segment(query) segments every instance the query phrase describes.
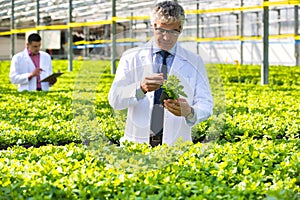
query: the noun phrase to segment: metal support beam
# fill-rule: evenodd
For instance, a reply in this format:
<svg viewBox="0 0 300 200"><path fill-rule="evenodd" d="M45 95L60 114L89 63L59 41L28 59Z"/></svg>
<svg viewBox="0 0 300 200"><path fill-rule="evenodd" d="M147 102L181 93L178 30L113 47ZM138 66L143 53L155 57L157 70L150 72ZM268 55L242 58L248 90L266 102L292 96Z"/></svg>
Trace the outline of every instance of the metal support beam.
<svg viewBox="0 0 300 200"><path fill-rule="evenodd" d="M88 26L84 26L83 28L84 40L87 41L89 40L89 27ZM88 50L87 45L85 45L84 48L84 57L88 57L89 55L89 48ZM85 22L87 21L85 20L84 20Z"/></svg>
<svg viewBox="0 0 300 200"><path fill-rule="evenodd" d="M281 11L279 8L277 11L277 17L278 23L277 21L278 25L278 35L282 34L281 33L281 20L280 22L281 18Z"/></svg>
<svg viewBox="0 0 300 200"><path fill-rule="evenodd" d="M116 20L115 22L116 14L116 0L112 0L112 20L111 37L111 42L112 40L111 49L111 74L115 74L116 70Z"/></svg>
<svg viewBox="0 0 300 200"><path fill-rule="evenodd" d="M197 40L200 36L199 25L200 25L199 18L199 13L197 13L196 18L196 25L197 23L196 28L196 34ZM198 41L196 41L197 53L198 55L199 53L199 46ZM197 3L196 8L198 12L199 9L199 3Z"/></svg>
<svg viewBox="0 0 300 200"><path fill-rule="evenodd" d="M261 70L261 84L264 85L270 83L268 82L269 68L269 48L268 50L269 44L269 8L268 6L264 6L263 11L263 64ZM268 2L268 0L264 0L264 2Z"/></svg>
<svg viewBox="0 0 300 200"><path fill-rule="evenodd" d="M244 43L243 39L244 33L244 14L242 10L241 10L240 14L240 18L239 23L240 32L239 34L241 39L240 42L240 65L243 65L244 61L243 58L244 50L243 52L244 47L243 49ZM240 5L242 8L244 5L244 4L243 0L241 0Z"/></svg>
<svg viewBox="0 0 300 200"><path fill-rule="evenodd" d="M131 16L131 20L129 22L129 38L134 38L133 31L133 18L134 14L132 10L130 16ZM134 46L134 44L132 41L131 43L131 48L135 47Z"/></svg>
<svg viewBox="0 0 300 200"><path fill-rule="evenodd" d="M40 7L39 0L36 0L36 26L39 26L40 24L40 12L39 11ZM39 34L39 31L38 32Z"/></svg>
<svg viewBox="0 0 300 200"><path fill-rule="evenodd" d="M105 24L104 27L104 38L105 40L109 40L110 38L110 24ZM110 55L110 49L111 49L109 45L107 44L104 48L104 55L105 57L109 57ZM105 12L105 20L109 20L110 16L109 14L110 14L109 12Z"/></svg>
<svg viewBox="0 0 300 200"><path fill-rule="evenodd" d="M69 46L68 50L69 48L68 57L68 70L71 71L73 70L73 64L72 66L73 62L73 38L72 34L73 28L69 27L71 28L68 28L68 42ZM68 19L69 25L72 21L72 0L69 0L69 12Z"/></svg>
<svg viewBox="0 0 300 200"><path fill-rule="evenodd" d="M261 31L260 33L261 28L260 30L261 26L260 28L261 21L259 17L259 12L254 12L256 15L256 31L255 36L261 36Z"/></svg>
<svg viewBox="0 0 300 200"><path fill-rule="evenodd" d="M14 20L15 22L14 15L14 0L12 0L11 3L11 25L10 29L12 30L15 29L15 25ZM12 34L10 35L11 39L11 59L15 53L15 34Z"/></svg>
<svg viewBox="0 0 300 200"><path fill-rule="evenodd" d="M204 17L200 17L201 23L202 24L201 31L201 38L204 38L205 37L205 33L204 22Z"/></svg>
<svg viewBox="0 0 300 200"><path fill-rule="evenodd" d="M295 36L298 36L299 34L299 6L297 5L295 5L294 10L294 30L295 28L294 32ZM295 40L295 50L296 66L300 66L300 40Z"/></svg>
<svg viewBox="0 0 300 200"><path fill-rule="evenodd" d="M222 37L222 31L221 16L220 15L216 16L217 18L218 25L217 30L218 28L217 33L217 37Z"/></svg>

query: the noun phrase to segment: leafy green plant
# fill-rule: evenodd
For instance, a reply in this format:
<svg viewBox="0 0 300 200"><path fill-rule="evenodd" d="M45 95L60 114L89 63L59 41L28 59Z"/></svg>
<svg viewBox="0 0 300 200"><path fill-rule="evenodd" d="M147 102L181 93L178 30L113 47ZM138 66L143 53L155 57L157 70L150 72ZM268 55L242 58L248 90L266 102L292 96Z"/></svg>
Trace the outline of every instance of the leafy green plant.
<svg viewBox="0 0 300 200"><path fill-rule="evenodd" d="M161 98L161 102L163 102L164 99L171 99L175 100L179 98L180 95L186 97L188 97L187 96L183 90L184 86L180 85L180 80L174 75L168 75L168 80L166 80L164 84L161 87L163 90Z"/></svg>
<svg viewBox="0 0 300 200"><path fill-rule="evenodd" d="M146 144L126 143L121 146L110 145L106 140L102 141L103 135L116 144L123 135L124 125L119 122L123 117L123 113L114 116L108 103L107 96L113 77L105 67L111 61L74 61L74 72L67 72L67 61L54 60L55 71L61 69L65 73L49 92L27 92L19 93L9 80L9 61L0 61L0 68L0 111L0 199L206 199L274 199L293 200L300 199L300 184L299 135L300 131L299 86L300 68L282 67L270 67L270 84L262 87L258 83L260 70L260 66L241 66L238 74L234 65L223 65L219 67L226 89L226 113L222 115L214 115L207 121L195 126L194 144L183 144L171 146L162 145L155 148L149 148ZM222 92L212 80L218 81L217 71L207 67L214 95ZM169 76L169 80L165 84L165 88L175 88L175 93L184 96L176 91L183 89L176 77ZM93 69L101 65L106 70L99 77ZM95 84L94 80L100 83L94 90L91 84ZM94 67L90 70L83 71L83 66ZM220 134L219 138L212 142Z"/></svg>

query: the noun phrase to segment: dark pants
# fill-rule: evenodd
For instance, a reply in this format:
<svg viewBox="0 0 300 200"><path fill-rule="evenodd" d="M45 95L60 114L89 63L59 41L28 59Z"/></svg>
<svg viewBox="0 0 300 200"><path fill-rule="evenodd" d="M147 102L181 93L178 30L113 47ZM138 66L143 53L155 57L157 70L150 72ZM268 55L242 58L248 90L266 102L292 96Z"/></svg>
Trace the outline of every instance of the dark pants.
<svg viewBox="0 0 300 200"><path fill-rule="evenodd" d="M160 135L150 136L150 141L149 142L152 147L159 146L157 145L162 145L162 136L163 136L161 133Z"/></svg>

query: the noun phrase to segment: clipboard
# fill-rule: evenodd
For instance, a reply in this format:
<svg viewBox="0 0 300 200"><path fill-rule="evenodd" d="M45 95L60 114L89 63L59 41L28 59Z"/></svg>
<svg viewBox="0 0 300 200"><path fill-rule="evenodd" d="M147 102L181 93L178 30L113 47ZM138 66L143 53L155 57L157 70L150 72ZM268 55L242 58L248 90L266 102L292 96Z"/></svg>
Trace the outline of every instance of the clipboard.
<svg viewBox="0 0 300 200"><path fill-rule="evenodd" d="M62 75L64 73L59 72L55 73L54 73L45 78L39 81L42 82L49 82L51 79L56 78Z"/></svg>

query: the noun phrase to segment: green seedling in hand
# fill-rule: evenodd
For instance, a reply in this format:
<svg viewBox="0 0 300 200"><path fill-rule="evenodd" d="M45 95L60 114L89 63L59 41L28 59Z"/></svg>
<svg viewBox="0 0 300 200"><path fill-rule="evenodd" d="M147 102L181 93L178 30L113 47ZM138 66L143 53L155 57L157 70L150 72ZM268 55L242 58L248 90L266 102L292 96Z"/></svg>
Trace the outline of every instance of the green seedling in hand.
<svg viewBox="0 0 300 200"><path fill-rule="evenodd" d="M180 95L184 97L187 97L183 90L184 87L181 85L180 84L180 80L174 75L168 75L168 81L167 79L161 87L163 91L162 90L162 94L160 98L160 101L163 105L163 101L166 99L171 99L176 100L178 99Z"/></svg>

